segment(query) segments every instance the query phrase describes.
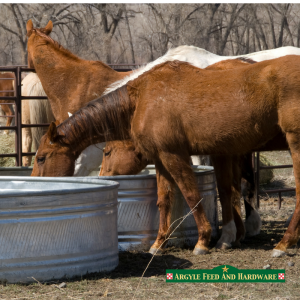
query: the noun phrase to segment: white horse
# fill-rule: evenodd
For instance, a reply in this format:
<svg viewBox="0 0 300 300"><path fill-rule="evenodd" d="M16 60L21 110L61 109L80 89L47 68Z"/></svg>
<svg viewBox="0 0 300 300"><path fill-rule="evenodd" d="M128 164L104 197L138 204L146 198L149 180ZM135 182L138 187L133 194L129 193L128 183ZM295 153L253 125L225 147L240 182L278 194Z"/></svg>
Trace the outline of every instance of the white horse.
<svg viewBox="0 0 300 300"><path fill-rule="evenodd" d="M50 122L55 121L50 104L48 100L22 100L22 123L25 124L52 123ZM102 163L102 151L99 155L100 148L99 150L94 144L83 151L76 161L74 176L87 176ZM22 152L31 152L32 147L35 152L39 146L41 137L47 132L47 128L43 127L37 127L33 128L22 128ZM36 73L29 73L22 81L22 96L47 96L43 88L39 78ZM23 166L31 166L32 156L23 156ZM102 149L105 145L99 144Z"/></svg>
<svg viewBox="0 0 300 300"><path fill-rule="evenodd" d="M22 124L28 124L49 123L55 120L51 108L50 104L48 100L33 100L22 100ZM31 152L32 148L32 143L35 150L38 148L40 139L46 132L47 128L39 127L34 128L22 128L22 152ZM22 81L22 96L47 96L38 77L36 73L29 73ZM31 166L32 156L24 156L22 160L23 160L23 166Z"/></svg>

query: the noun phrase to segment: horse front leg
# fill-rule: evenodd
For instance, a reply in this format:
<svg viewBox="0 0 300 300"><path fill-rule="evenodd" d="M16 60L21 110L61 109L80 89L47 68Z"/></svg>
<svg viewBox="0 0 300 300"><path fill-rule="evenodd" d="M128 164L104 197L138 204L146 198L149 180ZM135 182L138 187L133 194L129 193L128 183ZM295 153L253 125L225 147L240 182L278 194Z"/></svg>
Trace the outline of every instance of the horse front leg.
<svg viewBox="0 0 300 300"><path fill-rule="evenodd" d="M25 152L31 152L32 142L31 128L23 128L22 131L22 151ZM23 156L22 160L23 164L23 166L31 166L32 158L32 156Z"/></svg>
<svg viewBox="0 0 300 300"><path fill-rule="evenodd" d="M300 235L300 144L299 142L300 138L300 134L294 133L287 133L286 136L291 152L292 156L294 173L296 186L296 205L294 213L287 230L281 240L277 245L273 251L272 254L273 257L278 257L282 256L286 254L288 248L294 245L298 242Z"/></svg>
<svg viewBox="0 0 300 300"><path fill-rule="evenodd" d="M153 254L161 252L161 249L167 245L167 239L171 232L171 217L172 207L174 200L175 183L169 172L167 171L161 163L157 161L155 164L156 171L157 185L157 190L158 196L157 205L159 209L160 216L159 229L158 234L156 240L150 249L149 252Z"/></svg>
<svg viewBox="0 0 300 300"><path fill-rule="evenodd" d="M22 131L22 151L25 152L31 152L32 146L32 128L23 128ZM22 103L22 124L30 124L30 112L29 105L31 100L23 100ZM23 164L23 166L31 166L32 158L32 156L23 156L22 160Z"/></svg>
<svg viewBox="0 0 300 300"><path fill-rule="evenodd" d="M6 116L7 115L12 115L14 114L10 106L11 105L3 104L2 107L2 109ZM12 124L13 117L7 117L6 126L11 126L11 122ZM3 133L8 135L9 134L9 130L7 129L6 131L5 129Z"/></svg>
<svg viewBox="0 0 300 300"><path fill-rule="evenodd" d="M193 210L193 215L195 219L198 230L198 241L194 249L193 254L204 254L208 253L208 246L210 241L211 233L211 227L206 217L205 212L201 203L200 204L201 199L198 188L195 176L192 168L189 162L189 157L187 154L183 156L178 154L162 152L159 156L165 168L169 172L176 183L191 210Z"/></svg>
<svg viewBox="0 0 300 300"><path fill-rule="evenodd" d="M232 203L232 194L233 186L232 188L233 179L232 156L216 155L212 155L211 157L215 171L219 196L222 208L222 233L221 237L217 243L216 248L224 249L231 248L232 244L236 239L237 228L235 224L242 224L242 221L238 213L238 209L234 214ZM239 222L237 220L240 218Z"/></svg>

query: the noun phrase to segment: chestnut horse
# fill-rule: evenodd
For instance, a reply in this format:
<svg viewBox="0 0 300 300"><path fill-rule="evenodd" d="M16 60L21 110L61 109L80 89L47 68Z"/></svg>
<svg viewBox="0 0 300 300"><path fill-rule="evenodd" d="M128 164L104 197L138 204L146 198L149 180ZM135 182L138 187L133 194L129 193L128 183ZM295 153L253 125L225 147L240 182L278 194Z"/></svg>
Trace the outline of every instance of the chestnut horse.
<svg viewBox="0 0 300 300"><path fill-rule="evenodd" d="M14 91L13 93L14 87L14 81L15 77L14 73L0 73L0 96L6 97L7 96L14 96ZM1 107L3 111L6 116L10 116L14 115L14 110L13 110L11 105L9 104L1 104L2 103L14 103L14 100L0 100L0 101ZM14 117L7 117L6 124L5 126L11 126L12 121ZM3 134L9 134L9 130L4 130ZM11 78L13 80L7 80L7 78ZM8 91L12 91L13 92L8 92ZM1 92L1 91L5 91L3 92Z"/></svg>
<svg viewBox="0 0 300 300"><path fill-rule="evenodd" d="M107 65L99 61L90 61L82 59L65 49L59 44L51 38L49 36L53 28L53 24L50 20L45 28L38 29L33 27L33 23L30 19L26 25L28 40L27 46L28 52L28 68L34 68L49 99L55 119L60 123L68 118L68 112L73 113L95 98L100 97L104 91L110 84L123 78L129 74L126 72L118 72L114 70Z"/></svg>
<svg viewBox="0 0 300 300"><path fill-rule="evenodd" d="M300 152L299 141L300 123L297 118L300 111L299 97L300 92L298 80L300 73L300 56L287 56L265 61L233 70L215 71L199 69L187 63L176 61L163 63L142 74L138 78L127 81L115 90L91 102L57 127L53 122L42 140L35 159L32 176L71 176L74 171L75 160L86 147L95 143L132 138L134 143L146 158L155 162L158 185L158 203L160 214L160 225L157 239L149 251L154 252L163 244L168 234L173 196L172 191L176 182L193 213L198 228L199 238L194 250L195 254L207 253L211 230L200 201L200 196L192 169L189 162L189 155L212 155L229 172L219 185L219 192L225 195L221 198L223 221L222 235L219 241L221 245L234 241L236 237L226 233L235 231L235 220L239 216L233 209L231 202L232 184L232 161L235 155L243 155L262 145L284 131L292 155L297 193L297 202L295 212L285 235L273 251L273 256L284 255L289 247L298 242L300 221Z"/></svg>
<svg viewBox="0 0 300 300"><path fill-rule="evenodd" d="M130 175L134 175L140 173L150 162L135 147L132 141L129 140L125 141L112 141L107 143L105 148L103 148L103 156L101 168L99 176ZM245 187L243 192L243 196L246 210L246 215L245 226L248 235L252 236L257 234L260 232L261 222L260 216L255 209L254 196L254 189L255 189L253 169L251 163L249 166L249 158L252 163L252 158L251 153L246 156L238 157L233 162L233 166L234 181L236 186L234 190L232 202L235 207L235 210L241 215L241 209L240 200L241 196L240 189L241 175L243 178ZM226 70L246 66L246 65L255 63L253 60L241 57L242 58L226 60L216 63L207 67L206 70ZM245 236L245 229L243 224L238 224L235 244L238 245L240 240ZM216 174L218 178L223 178L223 174ZM222 168L217 168L218 172L223 172Z"/></svg>

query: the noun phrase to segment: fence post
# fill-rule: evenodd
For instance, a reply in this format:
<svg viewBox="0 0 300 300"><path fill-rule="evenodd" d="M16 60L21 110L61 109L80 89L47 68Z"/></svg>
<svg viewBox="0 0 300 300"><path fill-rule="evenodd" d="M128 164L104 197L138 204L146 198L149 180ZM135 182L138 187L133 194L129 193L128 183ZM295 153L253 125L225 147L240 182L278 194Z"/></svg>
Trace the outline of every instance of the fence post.
<svg viewBox="0 0 300 300"><path fill-rule="evenodd" d="M258 209L260 205L259 200L259 181L260 165L260 157L259 152L256 152L255 175L255 194L257 203L257 207Z"/></svg>
<svg viewBox="0 0 300 300"><path fill-rule="evenodd" d="M17 166L22 166L22 130L21 126L22 122L21 115L21 68L17 66L16 79L16 88L15 86L16 92L15 119L16 127L17 125L16 136L16 140L17 156L16 158Z"/></svg>

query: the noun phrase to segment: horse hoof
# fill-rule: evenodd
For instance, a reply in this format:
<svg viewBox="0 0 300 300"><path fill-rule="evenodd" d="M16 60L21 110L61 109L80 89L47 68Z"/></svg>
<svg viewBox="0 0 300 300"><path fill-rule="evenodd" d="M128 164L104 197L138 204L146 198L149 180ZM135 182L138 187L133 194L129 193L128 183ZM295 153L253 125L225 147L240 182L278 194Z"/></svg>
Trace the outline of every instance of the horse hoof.
<svg viewBox="0 0 300 300"><path fill-rule="evenodd" d="M245 224L245 225L247 236L254 236L259 234L262 224L262 222L258 212L256 210L252 209L252 210L249 217L246 219Z"/></svg>
<svg viewBox="0 0 300 300"><path fill-rule="evenodd" d="M236 241L232 243L232 246L238 248L242 247L241 246L241 242L240 241Z"/></svg>
<svg viewBox="0 0 300 300"><path fill-rule="evenodd" d="M195 247L193 251L193 254L196 255L203 255L208 254L209 251L206 249L201 248L197 248Z"/></svg>
<svg viewBox="0 0 300 300"><path fill-rule="evenodd" d="M231 248L232 246L231 244L224 242L218 243L220 242L218 242L215 247L217 249L225 250Z"/></svg>
<svg viewBox="0 0 300 300"><path fill-rule="evenodd" d="M8 130L4 130L3 133L5 135L9 135L9 131Z"/></svg>
<svg viewBox="0 0 300 300"><path fill-rule="evenodd" d="M153 255L160 254L162 254L162 250L160 249L154 248L150 248L149 253Z"/></svg>
<svg viewBox="0 0 300 300"><path fill-rule="evenodd" d="M273 249L272 253L272 257L282 257L286 255L287 253L281 250Z"/></svg>

